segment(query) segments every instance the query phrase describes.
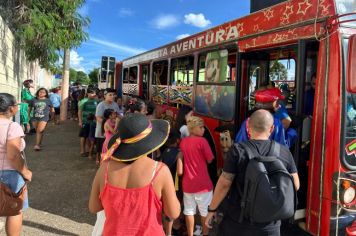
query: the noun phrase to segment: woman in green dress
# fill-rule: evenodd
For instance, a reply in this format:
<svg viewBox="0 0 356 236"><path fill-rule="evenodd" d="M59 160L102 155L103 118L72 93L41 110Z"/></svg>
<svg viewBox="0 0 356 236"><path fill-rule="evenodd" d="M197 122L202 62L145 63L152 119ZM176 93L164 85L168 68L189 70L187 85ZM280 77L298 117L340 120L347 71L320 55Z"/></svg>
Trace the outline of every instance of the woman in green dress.
<svg viewBox="0 0 356 236"><path fill-rule="evenodd" d="M33 88L33 80L25 80L23 83L24 88L22 89L21 94L20 113L20 122L24 129L25 133L28 133L30 130L29 114L28 113L29 105L28 107L29 102L35 97L31 94L30 89L32 86Z"/></svg>

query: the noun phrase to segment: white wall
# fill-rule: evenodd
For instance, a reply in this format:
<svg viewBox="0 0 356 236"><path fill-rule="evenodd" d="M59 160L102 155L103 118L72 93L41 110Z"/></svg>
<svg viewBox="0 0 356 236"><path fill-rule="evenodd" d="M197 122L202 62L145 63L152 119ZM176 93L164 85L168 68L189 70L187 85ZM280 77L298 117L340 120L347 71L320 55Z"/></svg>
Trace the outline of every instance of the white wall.
<svg viewBox="0 0 356 236"><path fill-rule="evenodd" d="M17 46L12 33L8 27L5 24L2 18L0 16L0 92L4 92L9 93L13 95L20 101L20 94L22 87L22 82L27 79L31 79L34 81L35 89L41 87L52 88L52 80L54 80L54 76L45 70L40 68L39 64L36 62L32 62L30 63L26 60L24 52Z"/></svg>

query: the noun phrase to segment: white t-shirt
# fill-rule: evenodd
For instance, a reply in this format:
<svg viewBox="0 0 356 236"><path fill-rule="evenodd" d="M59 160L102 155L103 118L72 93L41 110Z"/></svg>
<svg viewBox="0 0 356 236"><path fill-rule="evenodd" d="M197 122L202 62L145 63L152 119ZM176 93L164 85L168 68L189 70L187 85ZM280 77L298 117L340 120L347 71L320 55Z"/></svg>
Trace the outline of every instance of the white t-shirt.
<svg viewBox="0 0 356 236"><path fill-rule="evenodd" d="M182 139L189 136L190 135L187 125L183 125L179 130L181 134L181 139Z"/></svg>
<svg viewBox="0 0 356 236"><path fill-rule="evenodd" d="M117 103L113 102L110 104L105 102L105 101L101 101L96 108L96 111L95 116L98 117L98 116L102 118L103 118L104 112L107 109L112 109L118 113L119 115L120 111L119 107ZM102 132L102 123L98 121L96 122L95 137L98 138L105 138L104 134Z"/></svg>

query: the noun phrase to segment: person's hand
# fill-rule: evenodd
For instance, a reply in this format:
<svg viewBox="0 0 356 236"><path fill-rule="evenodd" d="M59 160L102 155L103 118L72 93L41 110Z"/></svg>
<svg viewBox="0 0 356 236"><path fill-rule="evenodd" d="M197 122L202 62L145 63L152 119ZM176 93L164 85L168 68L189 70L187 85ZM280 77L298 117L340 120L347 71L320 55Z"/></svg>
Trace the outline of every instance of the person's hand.
<svg viewBox="0 0 356 236"><path fill-rule="evenodd" d="M207 214L205 222L206 227L210 229L212 228L212 224L215 217L216 212L208 212L208 216Z"/></svg>
<svg viewBox="0 0 356 236"><path fill-rule="evenodd" d="M78 122L79 127L82 127L83 123L82 125L82 122Z"/></svg>
<svg viewBox="0 0 356 236"><path fill-rule="evenodd" d="M23 178L27 181L31 182L32 178L32 172L30 170L26 170L24 174L23 172Z"/></svg>

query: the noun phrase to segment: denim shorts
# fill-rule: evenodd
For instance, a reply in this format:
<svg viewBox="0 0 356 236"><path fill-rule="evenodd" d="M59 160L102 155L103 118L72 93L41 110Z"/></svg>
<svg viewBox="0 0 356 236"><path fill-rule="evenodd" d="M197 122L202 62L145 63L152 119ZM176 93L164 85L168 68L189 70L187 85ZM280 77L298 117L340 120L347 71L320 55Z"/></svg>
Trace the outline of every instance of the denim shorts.
<svg viewBox="0 0 356 236"><path fill-rule="evenodd" d="M13 192L18 193L25 184L25 180L24 179L20 173L14 170L0 170L0 182L1 182L8 186ZM22 210L24 210L28 208L29 206L28 197L28 193L26 189L26 191Z"/></svg>

